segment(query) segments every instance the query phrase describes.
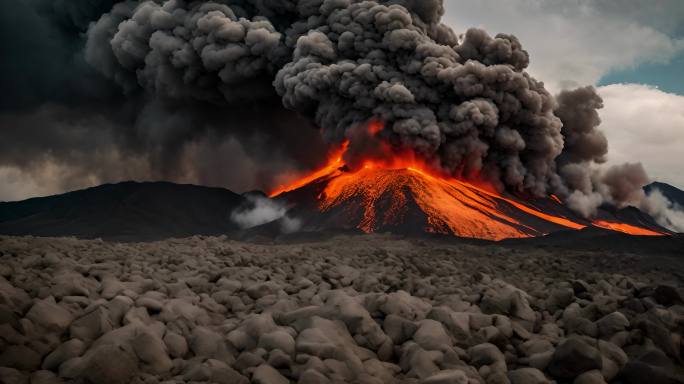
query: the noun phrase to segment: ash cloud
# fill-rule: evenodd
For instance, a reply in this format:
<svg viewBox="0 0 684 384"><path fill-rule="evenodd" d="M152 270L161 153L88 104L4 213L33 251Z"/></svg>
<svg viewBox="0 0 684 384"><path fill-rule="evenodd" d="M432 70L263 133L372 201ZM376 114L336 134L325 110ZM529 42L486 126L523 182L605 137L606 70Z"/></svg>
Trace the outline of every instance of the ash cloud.
<svg viewBox="0 0 684 384"><path fill-rule="evenodd" d="M283 174L291 174L316 165L326 157L326 147L312 122L283 107L267 76L260 80L253 78L239 91L233 92L239 100L217 101L218 97L195 97L189 94L176 95L142 87L111 55L110 41L98 39L94 29L102 24L96 22L124 9L134 9L139 3L89 0L59 1L38 0L28 1L9 0L0 4L0 41L13 55L0 61L0 79L4 89L0 99L0 168L29 184L41 184L41 188L24 192L24 197L42 193L53 193L121 180L163 180L221 186L239 191L260 188L267 189L279 182ZM15 186L0 186L0 199L17 198ZM91 45L96 42L107 47L99 52L104 56L94 57ZM205 88L205 94L219 95L212 84L196 83Z"/></svg>
<svg viewBox="0 0 684 384"><path fill-rule="evenodd" d="M23 76L14 91L34 93L17 98L28 108L23 122L29 121L31 109L52 101L64 108L79 108L91 120L102 119L105 123L82 124L82 136L104 139L101 146L78 146L79 142L27 145L37 155L47 151L51 161L77 165L74 152L88 158L101 147L109 147L122 158L135 157L142 159L147 177L217 183L226 186L266 187L289 170L315 166L324 156L327 144L360 137L353 129L380 119L385 128L376 135L396 151L411 151L441 170L463 178L485 178L503 190L516 194L543 196L556 192L580 213L590 216L600 204L637 204L645 198L639 192L648 179L640 164L601 169L608 148L605 136L599 131L601 100L592 87L563 92L555 97L525 71L531 59L515 36L472 29L458 35L440 21L444 12L442 0L326 0L124 1L75 1L63 9L45 7L50 1L36 2L33 8L23 2L22 22L7 23L9 30L27 40L40 59L56 54L67 74L37 65L27 53L26 58L48 81ZM46 129L57 135L74 120L47 118ZM363 149L375 146L352 142L353 156L365 156ZM18 154L3 158L4 163L26 168ZM53 95L51 91L76 79L68 94ZM48 44L38 37L56 30L59 38ZM13 142L22 146L33 139L18 133ZM112 160L103 169L120 167L118 160ZM3 72L10 79L18 67ZM108 172L98 171L98 176L105 179ZM314 126L321 128L322 142ZM252 177L234 171L247 170ZM4 108L13 104L3 98Z"/></svg>

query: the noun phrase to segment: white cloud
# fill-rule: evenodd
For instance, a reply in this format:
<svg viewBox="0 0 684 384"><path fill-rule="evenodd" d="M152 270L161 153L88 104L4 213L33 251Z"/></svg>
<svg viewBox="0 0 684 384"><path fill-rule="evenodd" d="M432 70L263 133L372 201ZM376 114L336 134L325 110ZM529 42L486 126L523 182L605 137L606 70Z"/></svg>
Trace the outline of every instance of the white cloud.
<svg viewBox="0 0 684 384"><path fill-rule="evenodd" d="M627 162L642 162L650 177L655 180L670 183L680 188L684 188L684 96L664 92L654 87L635 84L615 84L598 88L604 100L604 109L600 111L602 122L601 128L608 138L609 146L608 160L611 165Z"/></svg>
<svg viewBox="0 0 684 384"><path fill-rule="evenodd" d="M666 19L667 11L643 13L644 3L635 1L583 2L555 0L542 1L538 0L447 0L444 21L459 33L470 27L481 27L493 34L502 32L516 35L531 55L530 73L544 82L551 91L556 92L561 89L596 83L605 74L612 70L628 68L650 62L665 62L684 49L684 39L675 39L660 31L671 32L669 25L684 18L684 13ZM667 6L681 8L681 1L660 0L661 9L668 10ZM662 19L662 26L652 23Z"/></svg>
<svg viewBox="0 0 684 384"><path fill-rule="evenodd" d="M469 27L481 27L493 34L502 32L516 35L531 55L530 73L546 83L550 91L597 83L601 77L613 70L628 68L651 62L666 62L684 49L684 39L671 37L684 33L684 0L656 0L647 7L639 0L566 1L562 0L445 0L445 20L458 34ZM600 112L603 122L601 128L605 131L609 142L609 163L642 162L652 179L673 184L680 188L684 186L684 96L662 92L656 88L637 84L617 84L598 88L606 107Z"/></svg>
<svg viewBox="0 0 684 384"><path fill-rule="evenodd" d="M251 207L240 207L231 213L231 220L244 229L251 228L278 220L281 220L280 225L281 232L286 233L292 233L298 231L302 222L298 219L287 215L287 208L281 202L263 197L252 195L246 195L247 200L251 203Z"/></svg>
<svg viewBox="0 0 684 384"><path fill-rule="evenodd" d="M660 190L654 189L641 203L639 207L651 215L660 225L676 232L684 233L684 209L680 206L671 202L664 196Z"/></svg>

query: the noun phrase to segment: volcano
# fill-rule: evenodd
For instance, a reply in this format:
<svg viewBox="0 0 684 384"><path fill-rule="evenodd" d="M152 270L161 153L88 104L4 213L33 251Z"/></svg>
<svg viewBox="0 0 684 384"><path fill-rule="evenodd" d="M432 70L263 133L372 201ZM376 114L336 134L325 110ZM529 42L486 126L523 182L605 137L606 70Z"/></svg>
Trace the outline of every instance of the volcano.
<svg viewBox="0 0 684 384"><path fill-rule="evenodd" d="M270 196L287 204L292 215L303 218L306 227L310 230L333 229L356 229L367 233L380 232L409 233L433 233L463 237L493 240L542 236L550 233L567 230L580 230L590 227L597 227L634 235L647 236L668 235L669 231L661 227L649 216L635 208L615 209L605 206L592 221L577 215L553 195L543 198L525 198L498 192L487 184L460 180L435 173L422 165L399 159L390 164L368 161L356 169L346 166L342 156L344 148L332 156L328 164L318 170L272 192Z"/></svg>

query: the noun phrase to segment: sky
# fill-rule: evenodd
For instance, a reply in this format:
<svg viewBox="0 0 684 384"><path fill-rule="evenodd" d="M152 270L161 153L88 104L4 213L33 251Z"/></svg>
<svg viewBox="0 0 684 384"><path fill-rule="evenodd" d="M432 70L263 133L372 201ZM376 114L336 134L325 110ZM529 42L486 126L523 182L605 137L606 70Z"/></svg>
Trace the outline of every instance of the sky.
<svg viewBox="0 0 684 384"><path fill-rule="evenodd" d="M224 187L239 191L268 186L325 156L319 137L309 121L283 109L280 99L265 98L247 108L239 107L217 111L200 102L166 103L146 100L140 93L121 92L122 74L108 66L107 58L97 55L97 30L89 32L89 26L112 7L116 0L7 0L0 2L0 44L13 54L0 58L0 83L5 91L0 96L0 202L58 193L119 180L166 180ZM500 32L516 35L530 55L529 72L553 93L586 85L595 85L604 102L600 114L609 145L608 165L641 161L652 178L684 189L684 67L684 0L652 0L647 3L637 0L444 0L446 12L442 20L458 34L471 27L481 27L493 35ZM257 81L249 91L255 95L263 84ZM239 89L233 89L235 99L244 98ZM267 130L258 128L266 124L272 127ZM306 128L292 131L293 126Z"/></svg>
<svg viewBox="0 0 684 384"><path fill-rule="evenodd" d="M647 2L636 0L477 0L447 0L445 21L457 31L473 26L483 28L493 33L511 33L517 36L530 55L530 73L546 83L547 88L553 91L591 84L596 86L604 101L604 107L600 112L602 128L609 140L608 164L641 161L653 179L684 188L684 0L655 0Z"/></svg>

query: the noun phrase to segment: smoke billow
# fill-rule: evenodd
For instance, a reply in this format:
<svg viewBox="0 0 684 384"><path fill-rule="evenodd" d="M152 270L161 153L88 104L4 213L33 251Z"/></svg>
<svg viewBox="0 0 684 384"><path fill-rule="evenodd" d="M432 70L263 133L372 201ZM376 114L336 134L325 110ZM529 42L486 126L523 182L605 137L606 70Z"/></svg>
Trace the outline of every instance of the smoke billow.
<svg viewBox="0 0 684 384"><path fill-rule="evenodd" d="M151 174L174 178L211 173L191 167L214 167L220 151L211 148L212 143L230 142L237 159L227 160L226 169L236 170L228 164L254 164L249 173L266 175L248 183L263 186L287 170L313 165L327 149L312 126L319 127L326 144L351 139L352 156L364 156L363 149L374 146L352 142L368 135L354 133L358 126L381 120L384 128L375 135L397 152L411 151L442 171L463 178L483 178L512 193L539 196L557 193L579 212L590 217L603 202L618 205L637 204L645 198L641 188L648 179L639 163L602 169L608 146L605 136L598 129L602 101L592 86L564 92L555 97L525 71L530 57L515 36L503 34L493 36L477 28L458 35L442 22L443 0L238 0L192 1L173 0L109 2L89 2L87 17L79 16L72 28L84 32L85 40L72 46L91 75L94 68L108 80L98 79L107 95L128 106L124 114L109 109L104 113L123 127L110 129L116 151L146 156ZM190 152L200 161L189 162L180 160ZM85 31L83 20L94 20Z"/></svg>
<svg viewBox="0 0 684 384"><path fill-rule="evenodd" d="M153 80L160 88L148 89L139 84L134 70L121 66L113 51L109 37L139 4L109 0L81 0L65 1L43 0L8 0L0 4L0 41L12 54L0 60L0 82L4 86L0 101L0 171L17 175L28 184L40 184L39 193L56 193L101 183L132 179L141 180L160 179L226 187L236 190L266 189L280 182L283 176L314 166L326 157L326 146L312 122L285 108L272 86L270 75L253 77L240 91L231 86L236 99L228 103L215 85L198 75L192 94L173 94L172 85ZM27 196L25 191L17 195L10 184L0 185L0 198ZM121 40L125 50L133 53L137 47ZM99 51L92 47L101 43Z"/></svg>

